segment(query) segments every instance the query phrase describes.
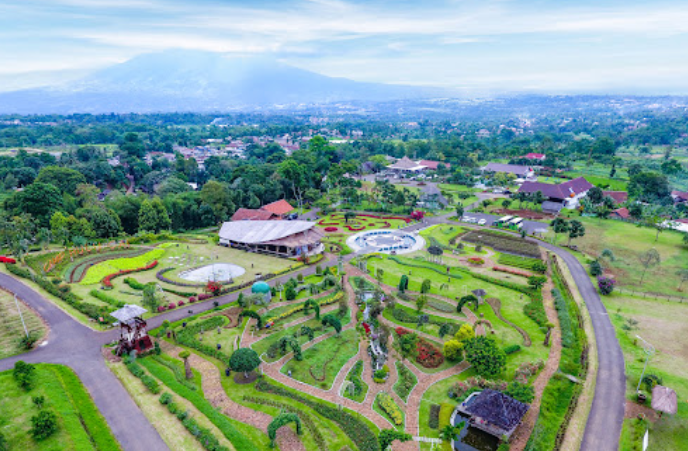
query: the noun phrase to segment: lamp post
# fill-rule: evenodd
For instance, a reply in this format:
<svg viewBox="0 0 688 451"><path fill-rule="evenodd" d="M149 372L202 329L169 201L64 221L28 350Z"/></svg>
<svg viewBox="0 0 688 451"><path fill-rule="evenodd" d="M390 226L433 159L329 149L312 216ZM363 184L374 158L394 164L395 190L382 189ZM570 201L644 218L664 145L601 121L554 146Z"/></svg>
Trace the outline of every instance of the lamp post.
<svg viewBox="0 0 688 451"><path fill-rule="evenodd" d="M26 326L17 298L16 293L14 296L15 303L24 329L27 338L29 337L29 333Z"/></svg>
<svg viewBox="0 0 688 451"><path fill-rule="evenodd" d="M642 382L647 366L649 359L656 351L654 347L648 342L644 339L638 335L635 336L644 343L644 350L646 354L646 360L643 369L636 391L636 393L639 393L640 386Z"/></svg>

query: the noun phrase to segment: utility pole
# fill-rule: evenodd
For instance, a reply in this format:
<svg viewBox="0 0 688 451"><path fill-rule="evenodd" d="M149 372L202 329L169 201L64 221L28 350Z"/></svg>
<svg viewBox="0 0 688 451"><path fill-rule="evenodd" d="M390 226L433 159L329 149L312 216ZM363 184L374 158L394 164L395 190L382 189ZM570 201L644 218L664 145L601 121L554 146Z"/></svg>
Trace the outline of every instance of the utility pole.
<svg viewBox="0 0 688 451"><path fill-rule="evenodd" d="M654 347L648 342L644 339L638 335L635 336L644 343L644 350L646 354L646 360L643 369L636 391L636 393L639 393L640 386L642 382L647 366L648 362L650 358L656 351Z"/></svg>
<svg viewBox="0 0 688 451"><path fill-rule="evenodd" d="M14 296L15 303L24 329L27 338L29 338L29 333L26 326L17 298L16 293Z"/></svg>

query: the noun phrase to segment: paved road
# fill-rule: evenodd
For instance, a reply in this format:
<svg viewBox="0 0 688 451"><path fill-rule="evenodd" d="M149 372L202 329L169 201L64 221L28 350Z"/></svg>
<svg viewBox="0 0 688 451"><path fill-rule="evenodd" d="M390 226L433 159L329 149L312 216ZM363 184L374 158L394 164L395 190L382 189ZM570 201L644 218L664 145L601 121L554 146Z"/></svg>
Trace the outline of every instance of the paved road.
<svg viewBox="0 0 688 451"><path fill-rule="evenodd" d="M0 371L10 369L18 359L33 363L43 362L64 364L73 368L93 397L95 402L125 450L139 451L164 450L168 448L120 383L106 366L100 353L101 346L117 338L117 331L95 332L79 323L33 290L14 278L0 272L0 287L15 293L39 313L51 325L47 344L27 354L0 360ZM557 254L568 266L590 312L598 347L599 368L595 396L583 439L582 451L617 451L624 411L625 393L625 380L623 356L608 315L596 290L583 267L570 252L545 243L538 243ZM213 308L213 300L223 304L234 301L239 294L232 294L160 315L149 321L150 328L156 327L165 320L176 321L189 315L188 310L198 313ZM428 218L425 222L412 225L406 230L416 230L435 224L449 222L446 215ZM306 276L315 272L313 266L300 271ZM290 274L273 280L283 282L294 275ZM350 255L344 260L350 260L354 255ZM335 263L331 260L321 264Z"/></svg>

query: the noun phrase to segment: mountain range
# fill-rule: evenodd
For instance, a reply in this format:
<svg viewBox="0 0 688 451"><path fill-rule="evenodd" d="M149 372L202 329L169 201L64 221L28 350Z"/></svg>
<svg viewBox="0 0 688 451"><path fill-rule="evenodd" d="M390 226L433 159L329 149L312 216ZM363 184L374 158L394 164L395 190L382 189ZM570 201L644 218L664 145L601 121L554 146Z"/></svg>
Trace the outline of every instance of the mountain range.
<svg viewBox="0 0 688 451"><path fill-rule="evenodd" d="M444 89L359 82L343 78L330 77L282 63L276 60L262 57L229 57L217 53L183 50L171 50L163 52L139 55L127 61L98 71L79 80L60 85L0 93L0 114L99 113L214 111L220 112L280 108L348 101L385 101L403 99L420 99L448 95Z"/></svg>

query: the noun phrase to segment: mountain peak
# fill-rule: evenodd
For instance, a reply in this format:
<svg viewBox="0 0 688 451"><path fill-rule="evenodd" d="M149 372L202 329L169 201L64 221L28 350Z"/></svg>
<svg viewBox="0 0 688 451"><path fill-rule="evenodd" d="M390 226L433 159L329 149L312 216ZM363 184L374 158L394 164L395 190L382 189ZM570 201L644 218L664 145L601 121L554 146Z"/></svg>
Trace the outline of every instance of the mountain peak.
<svg viewBox="0 0 688 451"><path fill-rule="evenodd" d="M430 92L423 88L358 82L340 78L333 78L291 66L267 56L238 56L195 50L173 49L161 52L142 54L122 63L100 70L82 79L60 87L21 91L0 95L0 113L145 112L176 111L222 111L289 104L306 104L361 100L376 101L409 98L429 97Z"/></svg>

